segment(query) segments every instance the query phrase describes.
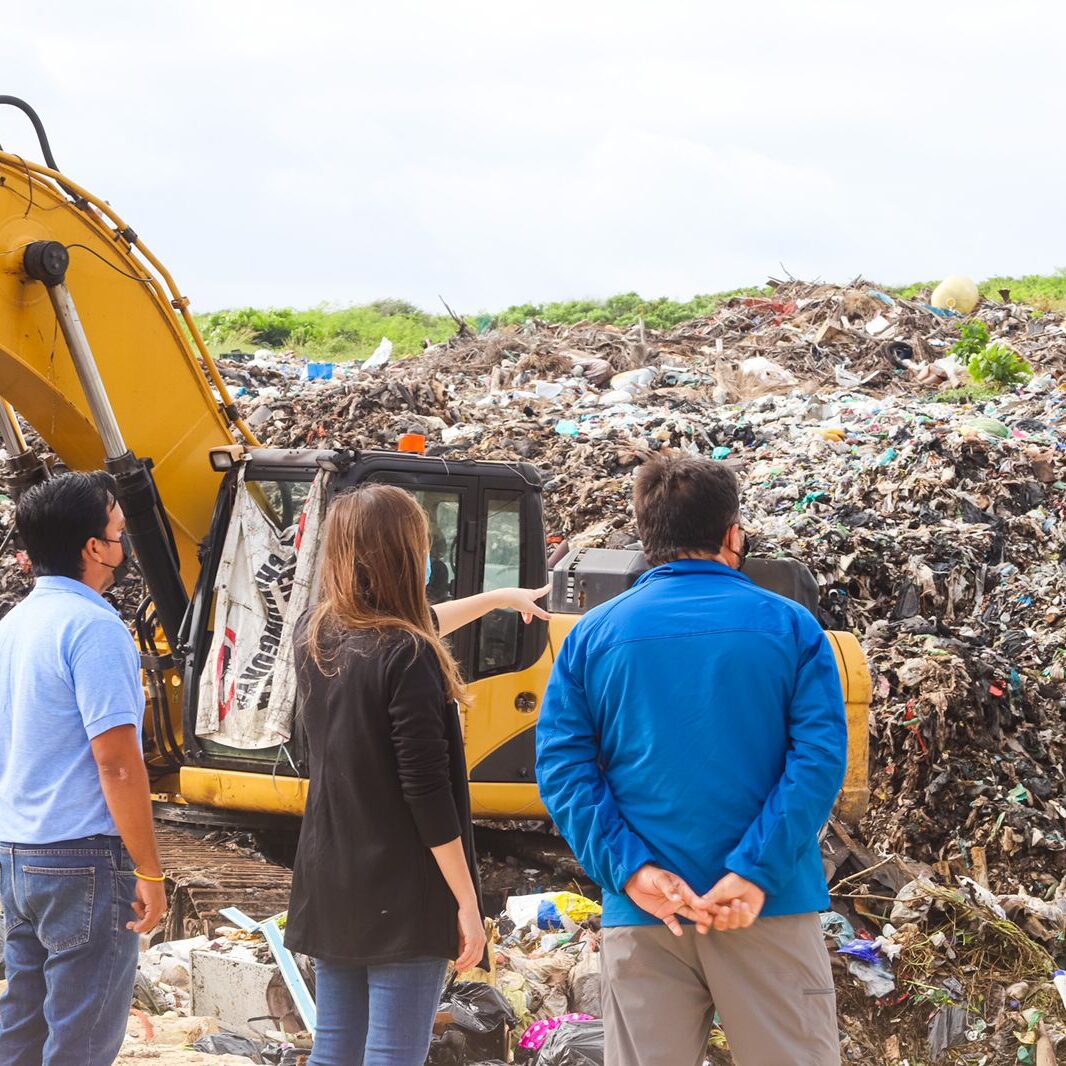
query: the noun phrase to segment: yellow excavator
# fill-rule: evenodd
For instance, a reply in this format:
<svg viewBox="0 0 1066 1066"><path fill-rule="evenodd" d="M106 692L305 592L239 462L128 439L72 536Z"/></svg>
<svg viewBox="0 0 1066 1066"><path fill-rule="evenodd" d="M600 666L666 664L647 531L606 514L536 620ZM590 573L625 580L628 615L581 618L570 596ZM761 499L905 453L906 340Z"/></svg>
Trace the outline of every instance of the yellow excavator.
<svg viewBox="0 0 1066 1066"><path fill-rule="evenodd" d="M539 474L530 464L452 460L412 452L283 450L262 447L240 414L173 278L127 222L109 205L58 171L41 120L22 100L0 97L23 112L36 129L43 163L0 151L0 433L7 455L3 476L12 496L49 474L46 465L26 444L19 419L34 429L64 465L76 469L107 468L116 478L134 552L148 594L135 619L148 699L143 743L156 797L172 809L212 811L217 822L246 811L262 817L301 814L307 791L306 753L297 723L283 745L237 746L198 730L203 680L217 670L219 576L239 501L253 500L277 534L300 525L312 495L328 496L365 480L385 482L409 489L430 513L442 581L439 597L461 597L504 585L542 586L549 578ZM556 649L582 612L630 585L642 566L638 551L575 551L551 568L553 620L525 625L512 612L495 612L453 635L454 648L474 697L464 724L474 814L479 818L544 819L534 774L534 727ZM830 632L848 707L849 766L837 813L845 822L856 822L868 803L868 719L871 679L860 645L850 633Z"/></svg>

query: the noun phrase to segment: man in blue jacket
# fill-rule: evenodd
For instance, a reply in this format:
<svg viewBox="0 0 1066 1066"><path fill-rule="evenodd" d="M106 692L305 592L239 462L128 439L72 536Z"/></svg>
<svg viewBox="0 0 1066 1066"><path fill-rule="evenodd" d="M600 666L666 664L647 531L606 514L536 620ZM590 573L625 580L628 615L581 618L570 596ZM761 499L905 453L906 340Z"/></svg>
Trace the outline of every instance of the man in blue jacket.
<svg viewBox="0 0 1066 1066"><path fill-rule="evenodd" d="M637 525L651 569L625 594L587 613L567 638L555 664L537 729L537 777L546 807L587 871L604 889L603 1006L609 1066L698 1066L716 1009L738 1066L827 1066L840 1063L833 980L817 912L830 904L817 839L842 784L846 763L846 720L836 659L818 623L805 608L754 585L741 571L748 543L740 524L736 477L724 466L697 456L649 461L638 471L633 491Z"/></svg>

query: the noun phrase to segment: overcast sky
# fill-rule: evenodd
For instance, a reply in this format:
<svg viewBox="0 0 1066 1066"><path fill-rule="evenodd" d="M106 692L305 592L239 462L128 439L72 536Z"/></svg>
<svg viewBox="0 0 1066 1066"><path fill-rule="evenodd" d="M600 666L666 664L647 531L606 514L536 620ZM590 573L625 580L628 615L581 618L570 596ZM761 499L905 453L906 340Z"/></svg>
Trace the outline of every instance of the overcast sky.
<svg viewBox="0 0 1066 1066"><path fill-rule="evenodd" d="M763 281L773 273L844 281L858 273L891 285L960 271L977 277L1051 271L1066 264L1062 202L1066 157L1066 5L1059 0L864 3L859 0L717 2L587 0L515 2L292 2L51 3L8 5L0 21L0 91L20 96L39 109L61 168L121 212L178 279L196 309L362 302L393 295L439 311L438 294L467 313L521 302L604 296L627 290L679 298ZM38 159L33 131L17 112L1 108L0 146Z"/></svg>

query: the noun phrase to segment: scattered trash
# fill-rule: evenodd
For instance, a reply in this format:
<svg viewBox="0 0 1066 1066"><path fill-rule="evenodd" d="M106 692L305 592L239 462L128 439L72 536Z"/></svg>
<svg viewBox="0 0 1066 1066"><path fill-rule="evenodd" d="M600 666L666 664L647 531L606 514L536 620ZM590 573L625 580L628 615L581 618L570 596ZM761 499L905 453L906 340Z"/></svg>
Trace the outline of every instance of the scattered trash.
<svg viewBox="0 0 1066 1066"><path fill-rule="evenodd" d="M1064 1008L1066 1008L1066 971L1058 969L1054 971L1053 980L1055 987L1058 992Z"/></svg>
<svg viewBox="0 0 1066 1066"><path fill-rule="evenodd" d="M741 377L766 388L781 388L793 386L798 384L798 380L792 372L763 356L754 356L746 359L740 363L739 370Z"/></svg>
<svg viewBox="0 0 1066 1066"><path fill-rule="evenodd" d="M848 969L864 986L868 996L878 998L888 995L895 989L896 983L880 945L875 941L855 939L837 949L838 954L848 956Z"/></svg>
<svg viewBox="0 0 1066 1066"><path fill-rule="evenodd" d="M235 1034L225 1033L217 1033L202 1037L190 1045L192 1049L214 1055L228 1054L245 1056L255 1063L262 1063L266 1061L261 1054L265 1048L263 1044L246 1037Z"/></svg>
<svg viewBox="0 0 1066 1066"><path fill-rule="evenodd" d="M309 381L314 380L332 380L334 371L334 364L329 362L308 362L307 367L307 378Z"/></svg>
<svg viewBox="0 0 1066 1066"><path fill-rule="evenodd" d="M536 1061L537 1066L604 1066L604 1033L602 1021L567 1021L552 1031L545 1040Z"/></svg>
<svg viewBox="0 0 1066 1066"><path fill-rule="evenodd" d="M372 370L370 371L379 370L389 363L392 355L393 347L392 341L387 338L383 338L370 357L361 364L361 369L365 371Z"/></svg>
<svg viewBox="0 0 1066 1066"><path fill-rule="evenodd" d="M508 1058L512 1034L519 1019L506 996L493 985L476 981L456 981L454 974L442 995L427 1063L437 1066L460 1066Z"/></svg>
<svg viewBox="0 0 1066 1066"><path fill-rule="evenodd" d="M544 930L565 929L570 932L575 931L578 925L602 914L602 906L588 898L569 892L549 893L538 901L536 914L538 927ZM516 909L512 908L509 913L514 914Z"/></svg>

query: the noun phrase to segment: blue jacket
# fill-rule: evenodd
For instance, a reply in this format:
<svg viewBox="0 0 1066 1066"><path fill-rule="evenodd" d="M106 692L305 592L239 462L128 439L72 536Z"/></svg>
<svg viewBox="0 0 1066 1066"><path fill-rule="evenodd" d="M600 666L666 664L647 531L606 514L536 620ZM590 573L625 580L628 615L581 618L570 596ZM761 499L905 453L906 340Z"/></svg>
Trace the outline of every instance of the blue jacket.
<svg viewBox="0 0 1066 1066"><path fill-rule="evenodd" d="M706 892L729 870L751 880L766 891L765 916L824 910L829 903L817 836L842 786L847 756L846 718L835 655L819 624L805 608L759 587L741 573L709 560L680 560L649 570L629 591L586 614L568 636L555 663L537 728L537 778L546 807L587 872L604 889L604 925L657 924L624 894L624 884L641 865L653 862L683 877L698 894Z"/></svg>

